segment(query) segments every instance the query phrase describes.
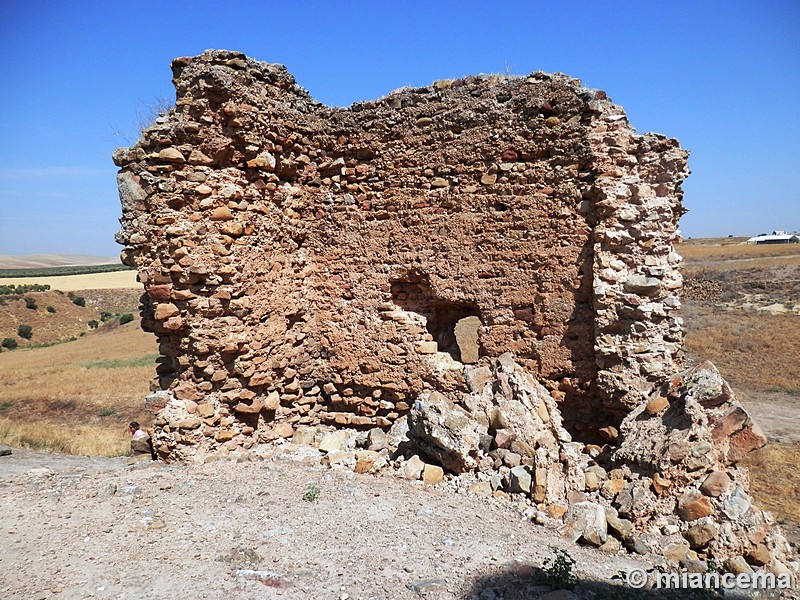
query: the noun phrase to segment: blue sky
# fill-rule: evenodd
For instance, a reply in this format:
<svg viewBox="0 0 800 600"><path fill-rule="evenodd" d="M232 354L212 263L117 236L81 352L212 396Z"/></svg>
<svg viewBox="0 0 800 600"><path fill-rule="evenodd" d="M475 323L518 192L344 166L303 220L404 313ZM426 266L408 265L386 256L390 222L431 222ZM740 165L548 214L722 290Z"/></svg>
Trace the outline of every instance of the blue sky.
<svg viewBox="0 0 800 600"><path fill-rule="evenodd" d="M169 64L173 57L198 54L209 47L239 50L256 59L284 64L316 99L336 106L379 97L400 86L424 86L435 80L485 72L524 74L538 70L564 72L606 92L625 109L638 132L655 131L677 138L690 150L692 174L684 186L689 213L681 220L684 237L747 235L778 229L800 229L800 4L796 0L728 1L597 1L369 2L112 1L0 0L0 255L64 252L111 256L120 250L113 240L119 210L111 151L138 138L137 121L158 98L174 99Z"/></svg>

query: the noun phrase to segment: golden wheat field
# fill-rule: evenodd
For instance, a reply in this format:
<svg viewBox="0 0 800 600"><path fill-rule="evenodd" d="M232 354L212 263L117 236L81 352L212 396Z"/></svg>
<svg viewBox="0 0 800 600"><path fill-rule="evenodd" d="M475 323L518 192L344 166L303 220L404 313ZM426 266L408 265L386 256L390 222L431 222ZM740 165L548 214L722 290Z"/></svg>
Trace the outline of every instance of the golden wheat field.
<svg viewBox="0 0 800 600"><path fill-rule="evenodd" d="M7 285L29 285L33 284L50 285L51 289L66 292L97 289L127 289L140 287L136 279L136 271L116 271L116 272L74 275L34 277L2 278L0 283Z"/></svg>
<svg viewBox="0 0 800 600"><path fill-rule="evenodd" d="M74 341L41 348L17 350L0 354L0 441L15 446L52 450L76 454L113 456L127 454L129 441L126 424L134 418L145 424L148 418L143 409L143 398L149 391L149 383L154 374L157 350L154 336L144 333L135 322L90 333Z"/></svg>

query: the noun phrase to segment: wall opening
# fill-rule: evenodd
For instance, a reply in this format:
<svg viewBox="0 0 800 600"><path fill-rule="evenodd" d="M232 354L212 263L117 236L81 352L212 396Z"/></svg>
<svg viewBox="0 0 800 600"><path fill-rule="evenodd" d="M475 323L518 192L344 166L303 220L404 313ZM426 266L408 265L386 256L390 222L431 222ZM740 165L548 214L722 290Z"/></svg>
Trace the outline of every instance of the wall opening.
<svg viewBox="0 0 800 600"><path fill-rule="evenodd" d="M477 362L480 352L479 338L480 314L476 303L445 300L436 297L425 277L411 275L405 279L392 281L391 290L393 302L407 311L418 313L425 318L427 329L437 344L439 352L446 352L459 362L472 363Z"/></svg>

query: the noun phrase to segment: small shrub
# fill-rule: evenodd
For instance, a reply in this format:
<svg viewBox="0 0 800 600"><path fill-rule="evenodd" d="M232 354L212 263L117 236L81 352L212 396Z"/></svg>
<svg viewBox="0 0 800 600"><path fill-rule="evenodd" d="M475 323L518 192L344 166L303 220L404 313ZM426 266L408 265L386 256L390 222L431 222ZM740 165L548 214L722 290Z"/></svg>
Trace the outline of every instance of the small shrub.
<svg viewBox="0 0 800 600"><path fill-rule="evenodd" d="M133 315L130 313L125 313L120 316L119 320L120 324L125 324L133 321L134 319Z"/></svg>
<svg viewBox="0 0 800 600"><path fill-rule="evenodd" d="M117 414L117 410L112 408L102 410L99 414L99 417L105 417L112 416L116 414Z"/></svg>
<svg viewBox="0 0 800 600"><path fill-rule="evenodd" d="M302 497L304 501L311 502L316 502L318 499L321 492L320 488L315 485L309 485L305 491Z"/></svg>
<svg viewBox="0 0 800 600"><path fill-rule="evenodd" d="M114 315L110 312L106 311L101 311L100 316L100 321L105 322L113 318Z"/></svg>
<svg viewBox="0 0 800 600"><path fill-rule="evenodd" d="M541 583L550 587L555 590L566 589L573 589L577 582L577 578L573 571L575 560L565 551L554 546L550 546L555 556L546 558L543 563L540 574L540 579Z"/></svg>
<svg viewBox="0 0 800 600"><path fill-rule="evenodd" d="M17 341L13 338L4 338L0 344L1 346L10 350L16 349L18 345Z"/></svg>
<svg viewBox="0 0 800 600"><path fill-rule="evenodd" d="M25 339L30 340L32 336L32 327L29 325L19 325L17 331L18 336Z"/></svg>
<svg viewBox="0 0 800 600"><path fill-rule="evenodd" d="M55 313L57 312L54 306L47 306L45 310L49 313Z"/></svg>
<svg viewBox="0 0 800 600"><path fill-rule="evenodd" d="M95 329L99 326L99 322L97 320L91 319L93 320L88 321L88 325L91 329Z"/></svg>
<svg viewBox="0 0 800 600"><path fill-rule="evenodd" d="M26 308L33 310L37 310L38 306L34 299L29 297L24 297L25 304Z"/></svg>
<svg viewBox="0 0 800 600"><path fill-rule="evenodd" d="M85 298L80 296L75 296L71 298L71 299L74 304L78 306L85 307Z"/></svg>

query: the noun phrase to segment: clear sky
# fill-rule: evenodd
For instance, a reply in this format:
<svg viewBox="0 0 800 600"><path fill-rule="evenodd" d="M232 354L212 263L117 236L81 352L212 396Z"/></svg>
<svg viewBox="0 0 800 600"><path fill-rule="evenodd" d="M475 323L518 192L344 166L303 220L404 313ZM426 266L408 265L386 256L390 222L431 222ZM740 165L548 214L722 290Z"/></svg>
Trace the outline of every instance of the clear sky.
<svg viewBox="0 0 800 600"><path fill-rule="evenodd" d="M111 256L120 250L113 240L120 211L111 152L135 141L142 116L160 98L174 99L169 61L174 57L198 54L209 48L237 49L256 59L284 64L316 99L335 106L377 98L400 86L423 86L439 79L494 72L522 75L539 70L566 73L602 90L624 107L638 132L654 131L678 138L691 153L692 174L684 185L689 213L681 221L684 237L750 235L780 229L800 230L800 3L795 0L730 0L442 1L233 1L0 0L0 254L75 253Z"/></svg>

